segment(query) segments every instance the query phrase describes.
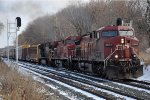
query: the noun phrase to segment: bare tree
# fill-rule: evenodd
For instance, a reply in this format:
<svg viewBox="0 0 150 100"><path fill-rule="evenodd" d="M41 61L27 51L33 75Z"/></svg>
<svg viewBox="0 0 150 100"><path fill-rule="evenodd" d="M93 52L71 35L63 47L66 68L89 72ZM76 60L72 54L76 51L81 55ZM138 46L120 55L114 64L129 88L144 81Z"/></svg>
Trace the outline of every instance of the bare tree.
<svg viewBox="0 0 150 100"><path fill-rule="evenodd" d="M89 14L86 9L85 6L81 6L81 4L77 5L78 6L74 5L71 5L65 9L64 9L63 13L67 21L71 22L70 23L74 28L76 32L76 34L78 34L80 36L87 33L87 32L91 31L91 27L92 21L89 15Z"/></svg>
<svg viewBox="0 0 150 100"><path fill-rule="evenodd" d="M148 33L146 34L147 36L150 32L146 30L148 29L149 30L148 22L150 22L149 19L150 14L149 13L149 5L149 0L138 0L122 0L118 1L114 0L104 0L106 1L100 0L91 0L90 2L85 4L79 2L73 3L67 7L61 10L57 13L53 15L46 15L39 18L38 18L29 24L25 31L20 36L20 44L28 43L31 44L37 44L49 41L52 41L61 40L71 35L78 35L80 36L89 32L97 29L103 26L110 25L114 25L118 17L125 19L133 20L133 27L135 28L136 32L137 33L143 33L141 34ZM135 34L139 37L143 36L140 34ZM142 6L146 4L148 5L146 6ZM145 13L146 17L144 15ZM143 44L145 43L144 41ZM150 46L150 41L149 44Z"/></svg>
<svg viewBox="0 0 150 100"><path fill-rule="evenodd" d="M1 31L4 29L4 25L1 21L0 24L0 33L1 35Z"/></svg>

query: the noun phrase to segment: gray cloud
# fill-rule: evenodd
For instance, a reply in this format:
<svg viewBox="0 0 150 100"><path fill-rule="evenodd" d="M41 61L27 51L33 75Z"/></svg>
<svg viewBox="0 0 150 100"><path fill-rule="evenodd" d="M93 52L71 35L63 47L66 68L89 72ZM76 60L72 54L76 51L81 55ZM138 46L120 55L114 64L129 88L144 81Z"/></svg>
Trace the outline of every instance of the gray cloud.
<svg viewBox="0 0 150 100"><path fill-rule="evenodd" d="M15 3L14 4L14 5L10 7L10 10L15 13L19 13L24 15L26 16L33 17L31 18L44 14L44 10L43 12L41 5L37 2L27 1L24 2L20 1Z"/></svg>
<svg viewBox="0 0 150 100"><path fill-rule="evenodd" d="M7 20L8 18L9 22L15 22L15 18L18 16L22 18L22 25L19 32L18 31L19 35L25 29L29 22L37 18L38 17L43 16L47 14L53 14L55 13L62 8L65 7L68 0L0 0L0 22L2 22L3 23L5 27L4 28L3 34L0 34L0 39L1 45L0 43L0 48L6 46L7 44L7 27ZM10 43L12 46L13 42L14 38L15 38L15 34L12 34L10 38Z"/></svg>
<svg viewBox="0 0 150 100"><path fill-rule="evenodd" d="M1 42L0 47L2 47L6 46L7 42L6 41L6 33L7 35L6 28L7 24L7 20L8 18L9 22L14 22L16 17L18 16L22 18L22 27L20 29L19 34L25 29L29 22L30 22L38 17L43 16L47 14L54 14L58 11L67 6L72 0L0 0L0 22L2 22L4 24L5 28L3 34L0 34L0 38ZM12 44L12 42L14 39L15 34L10 42ZM84 1L88 1L86 0L81 0Z"/></svg>

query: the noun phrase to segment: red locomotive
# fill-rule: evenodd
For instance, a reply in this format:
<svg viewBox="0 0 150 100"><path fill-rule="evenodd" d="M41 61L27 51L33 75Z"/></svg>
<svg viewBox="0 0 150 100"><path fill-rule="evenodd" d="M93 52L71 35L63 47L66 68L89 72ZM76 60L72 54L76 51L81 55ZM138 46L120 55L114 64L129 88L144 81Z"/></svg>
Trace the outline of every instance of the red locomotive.
<svg viewBox="0 0 150 100"><path fill-rule="evenodd" d="M143 75L143 65L141 65L141 60L139 56L138 57L139 49L139 41L135 36L134 29L130 26L123 26L122 20L118 18L116 26L106 26L96 30L88 34L81 36L71 36L61 41L57 41L45 43L38 45L37 45L35 58L36 58L35 62L46 65L47 64L53 66L62 66L69 69L83 71L101 75L102 76L111 79L122 79L135 78L139 77ZM28 55L25 57L30 57L29 54L25 54ZM28 53L31 49L27 49L29 50Z"/></svg>

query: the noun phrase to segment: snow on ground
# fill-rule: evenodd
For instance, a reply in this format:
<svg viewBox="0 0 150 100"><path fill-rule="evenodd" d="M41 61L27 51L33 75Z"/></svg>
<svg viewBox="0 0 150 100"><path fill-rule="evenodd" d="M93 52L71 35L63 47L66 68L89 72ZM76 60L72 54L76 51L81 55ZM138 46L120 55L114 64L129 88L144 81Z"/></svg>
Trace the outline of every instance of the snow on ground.
<svg viewBox="0 0 150 100"><path fill-rule="evenodd" d="M146 66L144 66L143 71L143 76L139 77L138 80L140 80L149 81L150 83L150 65Z"/></svg>

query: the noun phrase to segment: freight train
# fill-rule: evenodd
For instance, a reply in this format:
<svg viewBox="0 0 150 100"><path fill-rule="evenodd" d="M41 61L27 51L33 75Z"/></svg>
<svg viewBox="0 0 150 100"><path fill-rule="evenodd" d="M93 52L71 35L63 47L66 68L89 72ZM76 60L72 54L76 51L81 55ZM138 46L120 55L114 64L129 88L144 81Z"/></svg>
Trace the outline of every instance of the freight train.
<svg viewBox="0 0 150 100"><path fill-rule="evenodd" d="M79 71L88 72L95 74L101 75L103 77L110 79L124 79L135 78L139 77L143 75L143 65L141 64L141 60L139 56L138 57L139 49L139 40L136 38L134 30L131 26L132 25L128 24L124 25L122 19L119 18L116 25L102 27L88 34L81 36L70 36L63 40L59 41L48 42L37 45L24 45L19 47L19 60L28 61L44 65L56 66L58 67L59 66L64 67L71 70L75 70ZM15 58L15 49L13 50L12 48L11 52L14 51L14 53L11 53L10 56Z"/></svg>

